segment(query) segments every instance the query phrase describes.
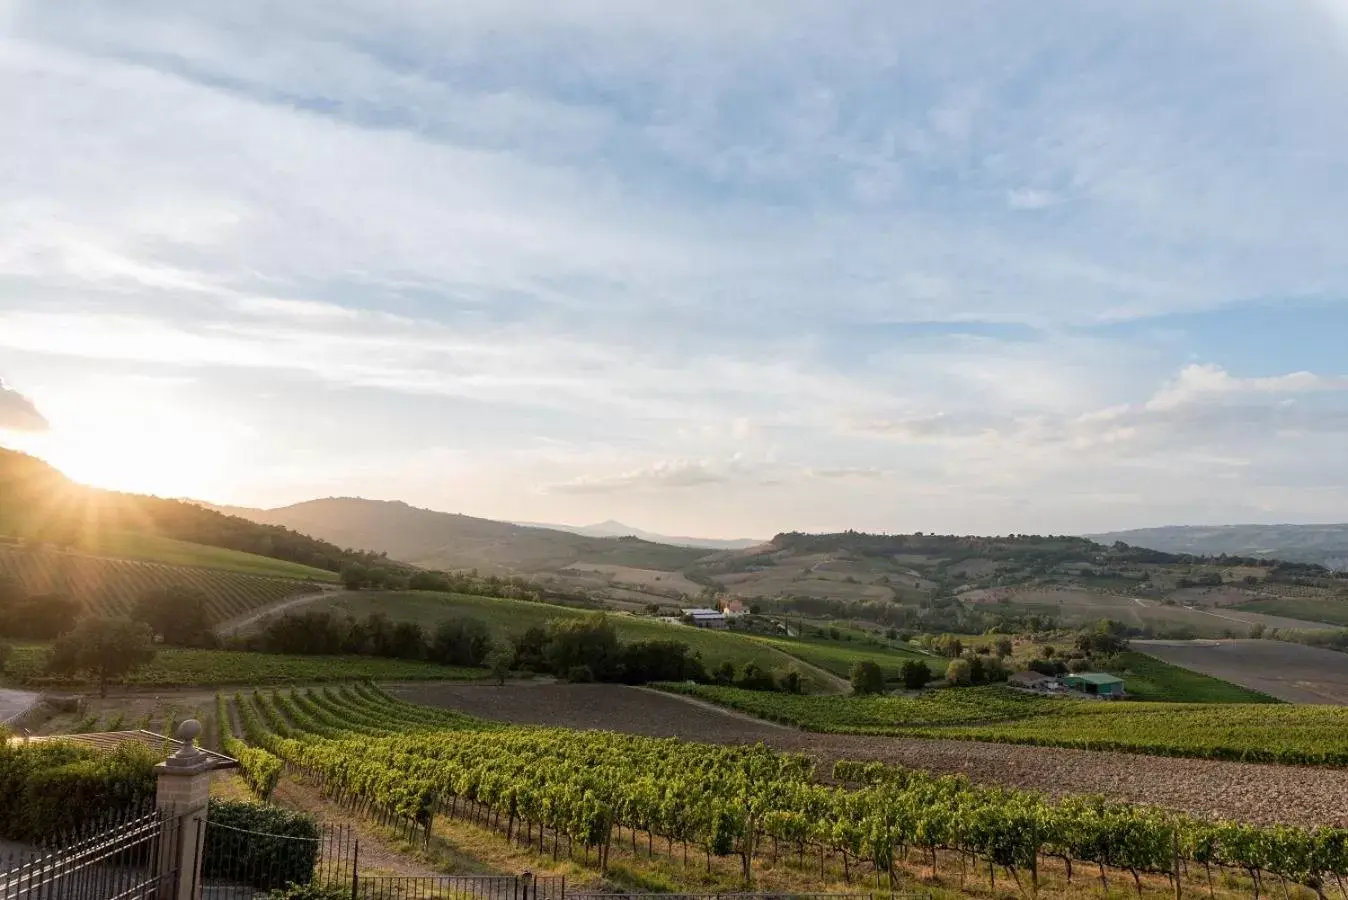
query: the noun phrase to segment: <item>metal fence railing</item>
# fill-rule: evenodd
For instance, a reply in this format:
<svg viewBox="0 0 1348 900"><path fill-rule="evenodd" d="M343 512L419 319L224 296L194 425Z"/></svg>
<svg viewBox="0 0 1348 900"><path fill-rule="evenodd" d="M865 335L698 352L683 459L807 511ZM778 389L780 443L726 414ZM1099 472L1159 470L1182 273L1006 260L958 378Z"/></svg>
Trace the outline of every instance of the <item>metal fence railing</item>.
<svg viewBox="0 0 1348 900"><path fill-rule="evenodd" d="M157 812L129 812L105 822L100 830L70 840L62 847L16 851L0 857L0 900L128 900L154 897L161 887L175 883L180 862L178 853L180 820Z"/></svg>

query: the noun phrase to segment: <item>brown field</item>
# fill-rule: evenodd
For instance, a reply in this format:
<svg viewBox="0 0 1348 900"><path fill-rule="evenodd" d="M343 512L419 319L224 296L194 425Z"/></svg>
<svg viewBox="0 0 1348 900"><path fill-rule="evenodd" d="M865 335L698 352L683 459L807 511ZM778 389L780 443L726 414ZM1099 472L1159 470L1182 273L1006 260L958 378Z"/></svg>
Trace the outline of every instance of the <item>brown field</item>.
<svg viewBox="0 0 1348 900"><path fill-rule="evenodd" d="M1133 648L1173 664L1259 691L1289 702L1348 705L1348 654L1286 642L1267 640L1225 640L1221 641L1132 641Z"/></svg>
<svg viewBox="0 0 1348 900"><path fill-rule="evenodd" d="M1214 605L1209 597L1223 596L1217 588L1212 595L1197 593L1188 595L1176 594L1176 605L1168 605L1154 599L1101 593L1077 588L1001 588L962 594L960 598L970 602L994 602L1006 595L1012 604L1051 611L1068 624L1083 624L1107 618L1139 627L1150 625L1155 628L1189 626L1201 637L1220 638L1228 632L1243 636L1257 623L1267 628L1316 630L1334 627L1321 623L1223 608L1205 608Z"/></svg>
<svg viewBox="0 0 1348 900"><path fill-rule="evenodd" d="M601 582L617 586L629 586L641 589L695 596L703 590L702 586L689 580L680 573L607 564L598 564L578 562L561 571L568 574L572 573L597 576Z"/></svg>
<svg viewBox="0 0 1348 900"><path fill-rule="evenodd" d="M609 685L514 684L505 687L431 684L389 687L399 698L501 721L575 728L598 728L657 737L674 737L723 744L763 743L785 751L807 753L818 760L821 773L828 773L837 759L875 760L941 773L962 773L974 780L1058 794L1100 793L1124 800L1249 821L1348 826L1348 810L1340 799L1348 794L1348 770L1262 765L960 741L813 734L754 720L693 701L638 688Z"/></svg>

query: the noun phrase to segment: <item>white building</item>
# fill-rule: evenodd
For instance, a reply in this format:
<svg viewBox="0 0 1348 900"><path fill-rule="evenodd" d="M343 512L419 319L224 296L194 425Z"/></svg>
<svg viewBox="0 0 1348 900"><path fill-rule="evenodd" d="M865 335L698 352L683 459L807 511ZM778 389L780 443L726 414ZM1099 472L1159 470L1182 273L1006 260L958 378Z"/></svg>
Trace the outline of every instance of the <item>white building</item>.
<svg viewBox="0 0 1348 900"><path fill-rule="evenodd" d="M692 620L692 624L697 627L716 629L725 629L727 625L726 616L718 610L702 608L695 608L691 609L682 609L681 613Z"/></svg>

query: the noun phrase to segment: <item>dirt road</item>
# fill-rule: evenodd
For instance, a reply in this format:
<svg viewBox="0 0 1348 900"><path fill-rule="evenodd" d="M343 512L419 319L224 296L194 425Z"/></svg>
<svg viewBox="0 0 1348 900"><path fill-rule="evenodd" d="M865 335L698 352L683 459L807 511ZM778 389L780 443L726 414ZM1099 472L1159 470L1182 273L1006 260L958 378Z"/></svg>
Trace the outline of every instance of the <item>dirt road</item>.
<svg viewBox="0 0 1348 900"><path fill-rule="evenodd" d="M316 601L331 597L339 597L352 592L343 591L334 588L306 594L292 596L216 626L215 631L218 636L223 637L240 632L268 617L289 611Z"/></svg>
<svg viewBox="0 0 1348 900"><path fill-rule="evenodd" d="M0 724L3 724L21 715L37 702L39 694L24 691L5 689L0 689Z"/></svg>

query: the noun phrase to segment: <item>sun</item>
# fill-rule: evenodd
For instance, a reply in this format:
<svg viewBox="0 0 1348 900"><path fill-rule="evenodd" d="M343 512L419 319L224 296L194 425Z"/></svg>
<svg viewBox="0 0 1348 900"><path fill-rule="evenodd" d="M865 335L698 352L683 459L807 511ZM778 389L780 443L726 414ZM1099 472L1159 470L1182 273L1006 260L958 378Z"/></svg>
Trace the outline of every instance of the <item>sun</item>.
<svg viewBox="0 0 1348 900"><path fill-rule="evenodd" d="M76 482L104 489L169 497L213 497L238 464L240 429L188 407L170 403L148 402L149 397L131 398L120 392L95 392L52 412L52 430L30 449Z"/></svg>

